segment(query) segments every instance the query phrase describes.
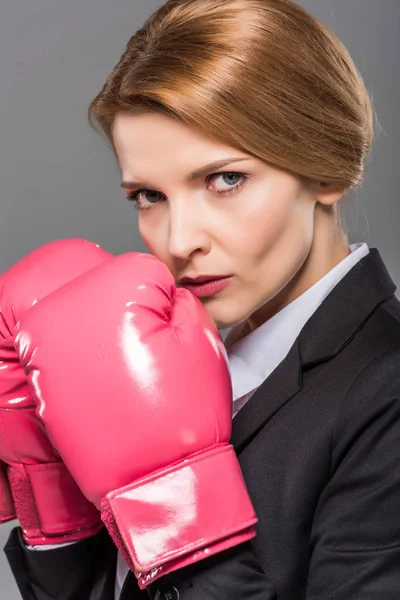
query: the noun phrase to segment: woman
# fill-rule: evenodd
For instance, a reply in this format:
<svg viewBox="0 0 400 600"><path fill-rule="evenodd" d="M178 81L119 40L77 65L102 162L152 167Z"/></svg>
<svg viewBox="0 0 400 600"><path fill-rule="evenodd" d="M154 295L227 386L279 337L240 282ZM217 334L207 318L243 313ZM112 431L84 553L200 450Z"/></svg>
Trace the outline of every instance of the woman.
<svg viewBox="0 0 400 600"><path fill-rule="evenodd" d="M400 587L400 376L400 312L394 285L376 249L369 249L366 243L350 245L341 220L341 206L348 190L361 184L365 162L373 139L373 115L369 95L348 53L334 35L299 6L287 0L170 0L163 5L129 41L126 51L90 107L90 115L110 139L121 169L123 190L138 210L139 231L150 252L169 268L177 284L196 295L219 328L232 328L226 340L233 386L234 409L232 440L258 520L257 535L252 541L164 577L141 593L122 557L118 556L114 598L206 598L301 600L364 599L397 600ZM102 532L77 544L38 553L27 550L14 531L7 551L22 581L22 563L46 582L45 565L53 565L66 597L111 598L116 565L111 542ZM34 599L45 598L37 583Z"/></svg>

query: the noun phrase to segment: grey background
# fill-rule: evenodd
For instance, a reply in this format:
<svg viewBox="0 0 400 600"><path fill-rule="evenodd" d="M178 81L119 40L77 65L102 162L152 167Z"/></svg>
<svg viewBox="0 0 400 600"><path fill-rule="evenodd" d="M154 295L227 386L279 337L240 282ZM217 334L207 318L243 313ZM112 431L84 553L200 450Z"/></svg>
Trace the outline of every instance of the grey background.
<svg viewBox="0 0 400 600"><path fill-rule="evenodd" d="M0 10L0 273L30 250L52 239L75 236L92 239L111 252L118 253L130 250L144 250L138 235L133 208L125 202L119 187L119 171L112 155L103 140L89 129L86 118L87 106L120 56L128 39L150 13L161 4L159 0L2 0ZM400 211L397 184L400 162L400 122L397 108L400 104L399 62L400 50L400 2L396 0L304 0L299 2L333 29L350 51L370 90L381 127L366 174L364 186L359 192L348 197L346 215L351 241L367 241L371 247L378 247L396 283L400 284ZM1 550L13 524L0 527L0 600L16 600L20 598Z"/></svg>

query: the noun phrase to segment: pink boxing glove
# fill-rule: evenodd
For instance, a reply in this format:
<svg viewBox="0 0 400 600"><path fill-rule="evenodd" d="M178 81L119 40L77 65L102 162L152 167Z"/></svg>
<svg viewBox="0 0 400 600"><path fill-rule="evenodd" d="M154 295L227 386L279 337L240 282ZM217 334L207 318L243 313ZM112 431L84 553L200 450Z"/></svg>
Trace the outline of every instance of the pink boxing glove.
<svg viewBox="0 0 400 600"><path fill-rule="evenodd" d="M100 515L94 506L85 498L49 440L42 423L35 417L35 407L23 368L20 364L14 346L14 332L17 324L38 301L70 280L108 259L112 256L93 243L78 239L66 239L48 243L25 256L0 277L0 459L9 465L8 475L16 511L26 544L39 545L76 541L96 533L101 527ZM0 493L5 494L5 513L12 511L12 505L8 496L4 469ZM51 351L62 360L62 340ZM51 327L56 324L50 318L45 325ZM61 313L58 318L65 319Z"/></svg>
<svg viewBox="0 0 400 600"><path fill-rule="evenodd" d="M7 465L0 460L0 524L11 520L16 518L16 515L8 480L6 471Z"/></svg>
<svg viewBox="0 0 400 600"><path fill-rule="evenodd" d="M128 253L106 262L53 293L32 309L20 325L16 340L16 347L37 401L38 412L50 436L86 497L102 511L102 518L142 589L161 576L252 538L255 534L254 525L257 521L234 450L229 444L232 410L230 377L223 343L215 326L198 299L185 289L176 289L172 275L164 265L152 256L138 253Z"/></svg>

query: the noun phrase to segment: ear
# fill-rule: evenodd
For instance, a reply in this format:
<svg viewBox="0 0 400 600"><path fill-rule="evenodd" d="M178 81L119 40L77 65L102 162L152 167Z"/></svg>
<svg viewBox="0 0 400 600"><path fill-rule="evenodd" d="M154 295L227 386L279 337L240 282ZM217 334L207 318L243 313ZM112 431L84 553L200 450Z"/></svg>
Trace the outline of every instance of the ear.
<svg viewBox="0 0 400 600"><path fill-rule="evenodd" d="M338 187L328 183L314 181L316 182L312 182L313 192L315 196L316 201L325 206L332 206L338 202L342 198L346 191L346 189Z"/></svg>

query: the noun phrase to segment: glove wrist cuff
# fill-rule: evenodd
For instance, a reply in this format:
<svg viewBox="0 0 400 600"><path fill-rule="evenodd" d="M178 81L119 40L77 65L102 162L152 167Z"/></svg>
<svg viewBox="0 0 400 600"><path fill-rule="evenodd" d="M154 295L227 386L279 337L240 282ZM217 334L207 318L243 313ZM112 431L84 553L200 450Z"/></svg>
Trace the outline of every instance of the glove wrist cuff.
<svg viewBox="0 0 400 600"><path fill-rule="evenodd" d="M15 506L16 514L21 526L25 542L31 546L63 543L71 541L78 541L94 534L103 526L96 507L85 498L63 462L52 463L28 465L12 465L9 469L9 479Z"/></svg>
<svg viewBox="0 0 400 600"><path fill-rule="evenodd" d="M235 453L231 445L222 445L193 456L141 480L109 493L102 503L102 518L116 544L124 555L126 561L138 578L140 587L145 587L157 578L171 571L201 560L214 553L238 544L255 535L253 527L257 521Z"/></svg>
<svg viewBox="0 0 400 600"><path fill-rule="evenodd" d="M2 463L0 463L0 524L5 522L16 518L15 509L13 502L11 493L6 472L6 466Z"/></svg>

